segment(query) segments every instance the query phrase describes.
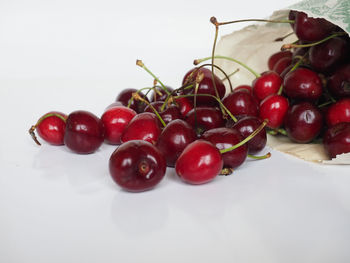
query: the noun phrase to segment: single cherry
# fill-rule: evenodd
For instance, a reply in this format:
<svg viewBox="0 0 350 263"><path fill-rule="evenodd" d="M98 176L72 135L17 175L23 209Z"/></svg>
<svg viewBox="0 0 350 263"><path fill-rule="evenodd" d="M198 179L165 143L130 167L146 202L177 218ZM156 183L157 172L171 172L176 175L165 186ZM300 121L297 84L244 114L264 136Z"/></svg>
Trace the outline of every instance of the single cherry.
<svg viewBox="0 0 350 263"><path fill-rule="evenodd" d="M243 139L239 131L233 128L220 127L220 128L212 129L204 132L201 138L212 143L214 145L220 150L232 147L241 142ZM246 144L243 145L235 149L228 152L222 154L222 158L224 163L224 168L235 168L239 166L244 162L246 158L248 153L248 149Z"/></svg>
<svg viewBox="0 0 350 263"><path fill-rule="evenodd" d="M337 97L338 98L346 97L350 97L350 64L346 64L334 72L329 78L327 83L327 87L331 94Z"/></svg>
<svg viewBox="0 0 350 263"><path fill-rule="evenodd" d="M273 69L274 73L275 72L281 76L281 75L285 69L289 67L292 63L292 61L293 61L291 57L287 57L280 59L275 65Z"/></svg>
<svg viewBox="0 0 350 263"><path fill-rule="evenodd" d="M267 127L274 129L278 128L283 124L285 116L287 112L289 105L288 101L285 97L280 95L272 94L263 100L260 104L260 111L259 115L261 119L268 119Z"/></svg>
<svg viewBox="0 0 350 263"><path fill-rule="evenodd" d="M306 143L310 142L316 138L320 132L322 128L323 124L323 117L320 111L312 104L308 102L301 102L290 107L285 118L285 129L289 138L295 142L302 143Z"/></svg>
<svg viewBox="0 0 350 263"><path fill-rule="evenodd" d="M167 166L174 167L177 159L188 144L196 140L197 136L194 130L188 123L181 119L177 119L172 121L165 127L160 135L156 144L157 147L165 158L166 158Z"/></svg>
<svg viewBox="0 0 350 263"><path fill-rule="evenodd" d="M231 127L239 131L243 138L244 139L248 137L250 135L257 129L261 126L263 122L260 118L252 116L247 116L241 119L240 119L235 123L234 123L227 127ZM246 144L248 148L248 153L253 154L255 154L259 152L265 148L267 141L266 129L263 129L258 133L250 140L246 143Z"/></svg>
<svg viewBox="0 0 350 263"><path fill-rule="evenodd" d="M67 147L74 152L81 154L87 154L95 152L99 148L103 142L104 138L104 127L102 121L96 116L92 112L85 111L79 110L81 111L75 111L69 114L66 123L66 127L64 139L64 142Z"/></svg>
<svg viewBox="0 0 350 263"><path fill-rule="evenodd" d="M259 77L254 80L252 85L253 89L253 93L255 97L256 98L260 101L272 94L277 94L282 84L282 79L279 75L279 74L273 71L267 71L269 72L265 72Z"/></svg>
<svg viewBox="0 0 350 263"><path fill-rule="evenodd" d="M235 91L228 94L222 101L224 105L232 114L233 115L238 118L246 116L258 116L259 109L257 100L254 98L252 94L245 91L239 90L241 91Z"/></svg>
<svg viewBox="0 0 350 263"><path fill-rule="evenodd" d="M193 109L193 103L189 98L185 97L179 97L174 99L175 102L178 106L180 110L181 115L184 117L185 117L187 113Z"/></svg>
<svg viewBox="0 0 350 263"><path fill-rule="evenodd" d="M166 165L165 158L155 146L148 142L140 140L134 140L121 144L112 154L109 160L109 167L110 175L117 184L125 190L132 192L139 192L149 190L156 186L164 177L166 170Z"/></svg>
<svg viewBox="0 0 350 263"><path fill-rule="evenodd" d="M133 110L124 106L115 106L106 110L101 117L105 130L105 141L110 144L121 144L121 136L125 128L131 120L137 113Z"/></svg>
<svg viewBox="0 0 350 263"><path fill-rule="evenodd" d="M164 102L160 101L156 101L149 104L153 106L151 107L149 105L145 108L145 112L150 112L154 113L154 110L151 108L153 107L159 114L165 123L166 124L167 124L173 120L182 118L182 115L179 108L175 105L173 105L167 106L162 112L162 107Z"/></svg>
<svg viewBox="0 0 350 263"><path fill-rule="evenodd" d="M160 87L156 86L158 87L155 87L156 91L153 90L151 93L150 97L150 101L152 102L159 101L165 101L167 99L168 95L168 93L163 89L165 88ZM170 93L174 92L173 91L173 89L171 87L167 86L165 86L166 90Z"/></svg>
<svg viewBox="0 0 350 263"><path fill-rule="evenodd" d="M328 109L326 113L326 122L329 128L330 127L336 125L337 123L346 122L350 122L350 98L344 98L331 105Z"/></svg>
<svg viewBox="0 0 350 263"><path fill-rule="evenodd" d="M273 69L279 60L283 58L292 58L292 52L290 51L280 51L271 55L268 60L268 66L269 70L273 70Z"/></svg>
<svg viewBox="0 0 350 263"><path fill-rule="evenodd" d="M201 184L206 183L211 181L219 174L223 167L223 161L222 156L218 149L214 145L207 141L203 140L196 140L188 145L181 154L176 162L175 167L176 172L181 179L186 182L192 184Z"/></svg>
<svg viewBox="0 0 350 263"><path fill-rule="evenodd" d="M253 91L252 86L246 85L241 85L237 86L234 90L235 92L240 91L245 91L251 94L253 93Z"/></svg>
<svg viewBox="0 0 350 263"><path fill-rule="evenodd" d="M67 115L63 113L56 111L52 111L48 113L39 118L36 124L32 126L29 130L29 132L35 142L39 145L41 145L37 139L34 131L36 130L41 139L53 145L64 145L64 136L66 124Z"/></svg>
<svg viewBox="0 0 350 263"><path fill-rule="evenodd" d="M138 92L138 93L142 98L148 101L148 98L141 92L140 91L139 93L137 89L129 88L121 91L118 95L116 99L116 101L120 101L124 106L128 106L130 102L130 108L134 110L138 113L142 113L147 105L143 102L139 100L132 99L132 94L137 92Z"/></svg>
<svg viewBox="0 0 350 263"><path fill-rule="evenodd" d="M147 141L153 144L155 144L161 132L161 128L159 124L159 120L155 114L149 112L145 112L136 115L129 123L125 128L122 134L121 138L121 142L125 142L133 140L142 140Z"/></svg>
<svg viewBox="0 0 350 263"><path fill-rule="evenodd" d="M346 123L342 122L344 123L339 123L329 128L326 132L323 140L324 146L326 151L330 157L331 158L335 158L337 155L350 152L350 123Z"/></svg>

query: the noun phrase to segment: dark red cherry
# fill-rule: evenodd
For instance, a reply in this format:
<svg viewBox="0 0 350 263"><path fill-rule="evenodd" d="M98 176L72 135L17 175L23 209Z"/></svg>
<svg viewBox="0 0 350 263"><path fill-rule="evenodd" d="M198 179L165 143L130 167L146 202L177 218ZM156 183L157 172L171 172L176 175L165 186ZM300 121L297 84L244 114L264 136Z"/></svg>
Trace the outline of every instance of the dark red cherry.
<svg viewBox="0 0 350 263"><path fill-rule="evenodd" d="M337 29L335 25L322 18L316 18L308 17L307 13L301 12L297 12L295 18L294 31L297 36L299 40L311 42L318 41L323 39L330 35L333 31Z"/></svg>
<svg viewBox="0 0 350 263"><path fill-rule="evenodd" d="M55 145L64 145L64 138L66 123L67 115L63 113L56 111L51 111L40 117L36 124L30 128L29 132L34 140L38 145L41 145L37 139L34 132L36 130L41 139L42 139L50 144Z"/></svg>
<svg viewBox="0 0 350 263"><path fill-rule="evenodd" d="M103 142L104 138L104 127L102 121L98 117L91 113L87 111L74 111L68 115L66 122L66 127L64 139L64 142L67 147L74 152L81 154L87 154L95 152L99 148Z"/></svg>
<svg viewBox="0 0 350 263"><path fill-rule="evenodd" d="M155 146L148 142L140 140L133 140L125 143L118 147L112 154L109 160L109 167L110 175L117 184L125 190L132 192L139 192L149 190L155 187L164 177L166 170L166 163L163 156Z"/></svg>
<svg viewBox="0 0 350 263"><path fill-rule="evenodd" d="M154 113L153 108L152 110L152 106L159 114L161 112L161 108L162 108L164 102L160 101L153 101L155 102L151 102L150 105L147 105L144 110L144 112L147 112Z"/></svg>
<svg viewBox="0 0 350 263"><path fill-rule="evenodd" d="M323 72L328 72L333 70L337 65L343 61L348 58L349 50L349 43L343 38L335 37L321 44L317 45L311 47L309 51L309 60L311 65L315 70Z"/></svg>
<svg viewBox="0 0 350 263"><path fill-rule="evenodd" d="M128 106L129 102L130 101L132 97L132 93L134 93L138 91L135 89L129 88L121 91L118 95L116 99L116 101L120 101L124 106ZM132 101L130 105L130 108L134 110L138 113L142 113L147 105L143 102L139 100L132 99ZM148 99L142 92L138 92L139 95L144 99L148 101Z"/></svg>
<svg viewBox="0 0 350 263"><path fill-rule="evenodd" d="M167 106L162 112L162 107L164 102L158 101L150 103L157 111L165 123L166 124L167 124L173 120L177 119L181 119L182 117L180 110L177 106L173 105ZM153 109L149 106L148 105L145 109L145 112L150 112L154 113Z"/></svg>
<svg viewBox="0 0 350 263"><path fill-rule="evenodd" d="M244 139L246 138L262 125L262 120L257 117L251 116L247 116L237 121L237 122L230 126L231 127L239 131L243 138ZM254 154L259 152L265 148L267 141L266 129L262 129L261 131L245 144L248 146L248 151L250 154Z"/></svg>
<svg viewBox="0 0 350 263"><path fill-rule="evenodd" d="M301 102L290 107L285 118L285 129L289 138L294 141L300 143L306 143L310 142L316 138L319 134L323 125L323 117L320 111L312 104L308 102Z"/></svg>
<svg viewBox="0 0 350 263"><path fill-rule="evenodd" d="M176 120L172 121L165 127L160 135L156 144L157 147L165 158L168 166L173 167L175 166L175 163L178 158L187 145L197 139L197 135L193 129L188 123L180 119Z"/></svg>
<svg viewBox="0 0 350 263"><path fill-rule="evenodd" d="M259 77L254 80L252 85L253 89L253 93L255 97L256 98L260 101L272 94L277 94L282 84L282 78L276 72L272 71L267 71L269 72L265 72Z"/></svg>
<svg viewBox="0 0 350 263"><path fill-rule="evenodd" d="M202 80L199 84L197 94L209 94L216 97L215 86L218 93L220 99L224 97L226 90L225 86L219 77L215 75L214 76L215 88L212 80L212 74L210 69L204 68L195 68L187 72L183 80L183 85L189 84L193 83L194 87L190 89L184 91L185 94L194 94L195 81L198 74L200 73L204 75ZM208 96L197 96L197 105L207 106L211 106L218 105L217 101L215 99Z"/></svg>
<svg viewBox="0 0 350 263"><path fill-rule="evenodd" d="M342 122L350 122L350 98L344 98L331 105L328 109L326 113L326 122L328 126L329 127L330 127Z"/></svg>
<svg viewBox="0 0 350 263"><path fill-rule="evenodd" d="M253 95L245 91L240 90L242 91L236 91L232 92L225 97L222 101L224 105L234 116L238 118L246 116L258 116L259 109L258 108L258 104L257 100L253 97Z"/></svg>
<svg viewBox="0 0 350 263"><path fill-rule="evenodd" d="M278 128L282 125L289 106L288 100L283 96L279 95L271 95L266 98L260 103L260 111L259 115L261 119L266 120L264 119L268 119L267 127L274 129Z"/></svg>
<svg viewBox="0 0 350 263"><path fill-rule="evenodd" d="M203 140L198 140L189 144L184 150L176 162L175 168L176 172L181 179L186 182L192 184L201 184L206 183L211 181L219 174L223 167L223 162L222 157L218 149L214 145L207 141Z"/></svg>
<svg viewBox="0 0 350 263"><path fill-rule="evenodd" d="M346 97L350 97L350 64L346 64L334 72L329 78L327 83L327 87L330 92L335 96L338 98Z"/></svg>
<svg viewBox="0 0 350 263"><path fill-rule="evenodd" d="M273 66L273 71L280 75L282 74L282 72L292 64L292 58L290 57L286 57L281 59L275 64L274 68Z"/></svg>
<svg viewBox="0 0 350 263"><path fill-rule="evenodd" d="M105 130L105 141L110 144L121 144L121 136L125 128L131 120L136 114L136 112L130 108L128 108L124 106L115 106L106 110L101 117Z"/></svg>
<svg viewBox="0 0 350 263"><path fill-rule="evenodd" d="M189 98L185 97L179 97L181 98L176 98L174 99L176 104L177 104L180 110L181 115L184 117L185 117L188 112L193 109L193 104L191 100Z"/></svg>
<svg viewBox="0 0 350 263"><path fill-rule="evenodd" d="M252 94L253 90L252 91L252 86L246 85L241 85L237 86L234 90L234 92L241 91L245 91Z"/></svg>
<svg viewBox="0 0 350 263"><path fill-rule="evenodd" d="M317 100L321 96L323 91L322 86L322 82L317 73L309 69L305 68L297 68L297 69L286 74L284 81L284 86L283 90L288 97L294 99L313 101Z"/></svg>
<svg viewBox="0 0 350 263"><path fill-rule="evenodd" d="M161 132L161 128L159 124L159 120L155 114L149 112L145 112L136 115L129 123L125 128L121 138L121 142L125 142L133 140L142 140L147 141L153 144L155 144Z"/></svg>
<svg viewBox="0 0 350 263"><path fill-rule="evenodd" d="M214 145L220 150L226 149L234 146L242 141L243 139L239 131L233 128L220 127L220 128L212 129L204 132L201 138L212 143ZM224 163L224 168L235 168L239 166L244 162L246 158L248 153L248 149L246 144L243 145L235 149L228 152L222 154L222 158Z"/></svg>
<svg viewBox="0 0 350 263"><path fill-rule="evenodd" d="M225 123L223 119L221 111L219 109L212 107L197 107L197 108L190 111L186 116L185 121L190 124L193 128L195 128L197 134L199 135L203 133L204 131L215 128L222 127L223 127Z"/></svg>
<svg viewBox="0 0 350 263"><path fill-rule="evenodd" d="M268 66L269 70L273 70L273 69L278 61L283 58L292 58L292 52L288 51L280 51L271 55L268 60Z"/></svg>
<svg viewBox="0 0 350 263"><path fill-rule="evenodd" d="M323 143L326 151L330 157L331 158L335 158L337 155L350 152L350 123L339 123L331 127L326 131L323 139Z"/></svg>
<svg viewBox="0 0 350 263"><path fill-rule="evenodd" d="M150 96L150 100L151 102L158 101L165 101L167 99L168 95L165 90L161 87L156 87L157 92L152 91ZM166 90L170 93L174 92L173 91L173 89L171 87L165 86Z"/></svg>

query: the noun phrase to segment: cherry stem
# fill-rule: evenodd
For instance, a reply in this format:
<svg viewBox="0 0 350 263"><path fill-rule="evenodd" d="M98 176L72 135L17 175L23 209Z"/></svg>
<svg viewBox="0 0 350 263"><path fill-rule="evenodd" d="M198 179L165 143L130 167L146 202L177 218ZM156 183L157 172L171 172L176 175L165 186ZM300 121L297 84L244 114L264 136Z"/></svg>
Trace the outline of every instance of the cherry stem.
<svg viewBox="0 0 350 263"><path fill-rule="evenodd" d="M253 74L256 78L260 77L260 74L259 74L245 64L240 61L236 60L236 59L225 56L219 55L217 55L213 57L219 59L225 59L236 63L240 65L246 69ZM212 57L205 57L207 58L198 59L194 60L193 64L196 65L200 64L201 63L210 59L212 59Z"/></svg>
<svg viewBox="0 0 350 263"><path fill-rule="evenodd" d="M234 170L233 168L224 168L220 171L219 175L227 176L232 174Z"/></svg>
<svg viewBox="0 0 350 263"><path fill-rule="evenodd" d="M294 22L294 20L276 20L258 19L245 19L232 21L224 22L218 22L216 18L214 17L213 16L210 20L214 25L218 26L230 24L244 22L260 22L277 23L286 23L293 24Z"/></svg>
<svg viewBox="0 0 350 263"><path fill-rule="evenodd" d="M141 60L137 60L136 63L136 65L141 67L142 68L152 76L155 80L161 84L161 88L169 95L170 95L170 93L166 87L159 79L159 78L154 75L144 64Z"/></svg>
<svg viewBox="0 0 350 263"><path fill-rule="evenodd" d="M247 156L252 159L260 160L269 158L271 157L271 153L269 152L266 154L261 156L257 156L249 154Z"/></svg>
<svg viewBox="0 0 350 263"><path fill-rule="evenodd" d="M236 70L229 74L228 73L226 77L225 75L225 77L221 79L221 81L230 80L230 77L234 75L239 72L240 69L238 67ZM231 91L233 91L232 89Z"/></svg>
<svg viewBox="0 0 350 263"><path fill-rule="evenodd" d="M32 125L28 131L34 141L37 145L41 146L41 143L39 142L35 133L36 128L39 126L42 121L49 117L50 117L54 116L59 118L65 122L66 122L66 117L65 119L62 115L54 113L49 113L47 114L46 114L39 119L35 125Z"/></svg>
<svg viewBox="0 0 350 263"><path fill-rule="evenodd" d="M237 144L231 147L224 149L220 150L221 155L222 154L233 150L241 146L253 138L265 127L268 122L268 119L265 119L263 122L256 130L243 140Z"/></svg>
<svg viewBox="0 0 350 263"><path fill-rule="evenodd" d="M214 77L214 60L216 44L218 36L219 25L218 27L218 25L214 23L215 27L215 34L214 41L212 49L211 62L211 72L212 82L215 92L216 96L219 97L219 96L216 85ZM212 22L211 19L210 21Z"/></svg>
<svg viewBox="0 0 350 263"><path fill-rule="evenodd" d="M319 41L306 44L297 44L293 43L287 44L282 45L281 50L281 51L285 51L294 48L299 48L310 47L318 45L323 43L329 40L338 36L347 35L347 33L345 32L337 32L339 33L335 33Z"/></svg>
<svg viewBox="0 0 350 263"><path fill-rule="evenodd" d="M154 107L154 106L149 103L148 101L143 98L137 93L135 92L136 93L132 93L132 97L136 100L142 101L143 102L149 106L156 115L164 127L166 126L166 124L158 112Z"/></svg>
<svg viewBox="0 0 350 263"><path fill-rule="evenodd" d="M140 92L144 90L148 90L146 95L147 95L149 91L153 89L155 90L155 87L144 87L146 88L142 88L136 91L135 93L139 94ZM134 98L133 95L129 100L127 107L130 108L132 101L133 103Z"/></svg>
<svg viewBox="0 0 350 263"><path fill-rule="evenodd" d="M275 39L274 41L277 42L282 41L286 38L294 34L293 30L292 32L285 35L281 37Z"/></svg>
<svg viewBox="0 0 350 263"><path fill-rule="evenodd" d="M233 87L228 75L227 74L223 69L218 66L214 64L204 64L200 66L199 69L206 66L210 66L214 67L222 72L225 77L225 79L227 79L228 80L231 92L233 91ZM237 69L234 73L239 71L239 69ZM216 94L218 98L220 97L218 96L220 95Z"/></svg>

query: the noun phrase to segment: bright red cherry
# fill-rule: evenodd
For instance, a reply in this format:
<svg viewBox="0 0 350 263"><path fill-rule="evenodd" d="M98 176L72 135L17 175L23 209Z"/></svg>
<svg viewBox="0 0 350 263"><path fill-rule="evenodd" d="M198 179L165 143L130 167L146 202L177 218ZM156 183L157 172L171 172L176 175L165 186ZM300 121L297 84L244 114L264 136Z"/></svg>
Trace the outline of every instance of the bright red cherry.
<svg viewBox="0 0 350 263"><path fill-rule="evenodd" d="M29 132L34 140L38 145L41 145L37 139L34 132L36 130L39 136L45 141L53 145L64 145L64 136L66 124L67 115L63 113L55 111L51 112L47 113L41 117L39 119L35 125L30 128Z"/></svg>
<svg viewBox="0 0 350 263"><path fill-rule="evenodd" d="M153 144L155 144L161 132L161 130L157 116L154 114L149 112L145 112L137 115L133 118L125 128L123 133L121 137L121 142L126 142L132 140L142 140L147 141Z"/></svg>
<svg viewBox="0 0 350 263"><path fill-rule="evenodd" d="M218 149L214 145L207 141L203 140L198 140L193 142L187 146L179 157L176 163L175 168L176 172L181 179L186 182L192 184L201 184L206 183L211 181L219 174L223 167L223 160L221 155Z"/></svg>
<svg viewBox="0 0 350 263"><path fill-rule="evenodd" d="M186 146L196 140L197 136L194 130L188 123L180 119L172 121L165 127L160 135L156 144L157 147L165 158L168 166L174 167L176 161Z"/></svg>
<svg viewBox="0 0 350 263"><path fill-rule="evenodd" d="M177 104L183 117L185 117L188 112L193 109L193 104L191 100L188 99L190 98L185 97L182 97L174 99L176 104Z"/></svg>
<svg viewBox="0 0 350 263"><path fill-rule="evenodd" d="M220 150L232 147L241 142L243 139L239 131L233 128L220 127L220 128L212 129L204 132L201 138L210 142L214 145ZM224 162L224 168L235 168L241 165L245 160L247 156L248 150L247 145L243 143L243 145L231 151L221 154Z"/></svg>
<svg viewBox="0 0 350 263"><path fill-rule="evenodd" d="M320 111L312 104L308 102L301 102L290 107L285 118L285 129L289 138L294 141L300 143L306 143L310 142L317 137L320 132L323 125L323 117Z"/></svg>
<svg viewBox="0 0 350 263"><path fill-rule="evenodd" d="M331 158L335 158L337 155L350 152L350 123L338 123L327 130L324 136L323 142L326 151L330 157Z"/></svg>
<svg viewBox="0 0 350 263"><path fill-rule="evenodd" d="M129 88L121 91L118 95L116 99L116 101L120 101L124 106L128 106L128 105L131 99L130 108L134 110L138 113L142 113L147 105L143 102L139 100L133 99L131 101L132 95L132 94L137 92L138 92L138 93L142 98L148 101L148 98L141 92L140 91L139 93L137 89Z"/></svg>
<svg viewBox="0 0 350 263"><path fill-rule="evenodd" d="M282 78L277 73L273 71L269 71L264 73L259 77L254 80L252 85L253 89L253 93L255 97L256 98L260 101L272 94L277 94L282 84Z"/></svg>
<svg viewBox="0 0 350 263"><path fill-rule="evenodd" d="M64 139L64 142L67 147L74 152L81 154L87 154L95 152L99 148L103 142L104 138L104 127L102 121L97 117L93 114L87 111L74 111L68 115L66 122L66 127Z"/></svg>
<svg viewBox="0 0 350 263"><path fill-rule="evenodd" d="M313 101L317 100L322 94L323 90L322 86L322 82L317 73L309 69L305 68L297 68L297 69L286 74L284 81L284 86L283 90L288 97L295 99Z"/></svg>
<svg viewBox="0 0 350 263"><path fill-rule="evenodd" d="M117 184L125 190L132 192L139 192L149 190L156 186L164 177L166 170L166 163L163 156L155 146L148 142L140 140L134 140L125 143L118 147L112 154L109 160L109 167L110 175Z"/></svg>
<svg viewBox="0 0 350 263"><path fill-rule="evenodd" d="M261 119L268 119L267 127L274 129L278 128L282 125L289 106L288 100L283 96L279 95L271 95L266 98L260 103L260 115L259 115Z"/></svg>
<svg viewBox="0 0 350 263"><path fill-rule="evenodd" d="M329 127L336 125L337 123L346 122L350 122L350 98L344 98L331 105L328 109L327 113L326 114L326 122Z"/></svg>
<svg viewBox="0 0 350 263"><path fill-rule="evenodd" d="M253 95L245 91L239 90L241 91L236 91L232 92L225 97L222 101L224 105L234 116L238 118L246 116L258 116L259 109L257 100L253 97Z"/></svg>
<svg viewBox="0 0 350 263"><path fill-rule="evenodd" d="M101 117L105 130L105 141L110 144L121 144L121 136L125 128L131 120L137 113L133 110L124 106L115 106L106 110Z"/></svg>

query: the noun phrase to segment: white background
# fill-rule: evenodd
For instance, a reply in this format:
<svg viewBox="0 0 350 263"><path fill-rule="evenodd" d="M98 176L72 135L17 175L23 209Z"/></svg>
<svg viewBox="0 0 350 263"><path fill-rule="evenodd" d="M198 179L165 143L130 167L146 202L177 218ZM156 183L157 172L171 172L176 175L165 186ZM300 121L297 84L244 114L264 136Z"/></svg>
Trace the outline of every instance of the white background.
<svg viewBox="0 0 350 263"><path fill-rule="evenodd" d="M265 18L274 11L296 2L271 0L261 1L156 1L90 1L74 0L48 1L0 0L0 262L8 263L75 262L265 262L273 263L302 262L349 262L350 223L350 176L348 166L326 166L307 163L272 150L272 159L261 161L248 161L228 177L219 177L211 183L199 187L183 184L169 168L167 176L154 190L138 194L125 193L113 182L108 173L108 158L116 147L105 145L95 154L79 155L71 153L64 147L36 146L26 131L43 114L54 109L67 113L80 109L89 110L100 116L107 105L111 104L120 90L127 87L141 88L153 84L150 76L135 64L136 59L141 59L168 85L178 87L184 75L192 66L193 59L210 55L215 29L208 21L214 14L220 21L244 18ZM222 27L221 36L244 25Z"/></svg>

